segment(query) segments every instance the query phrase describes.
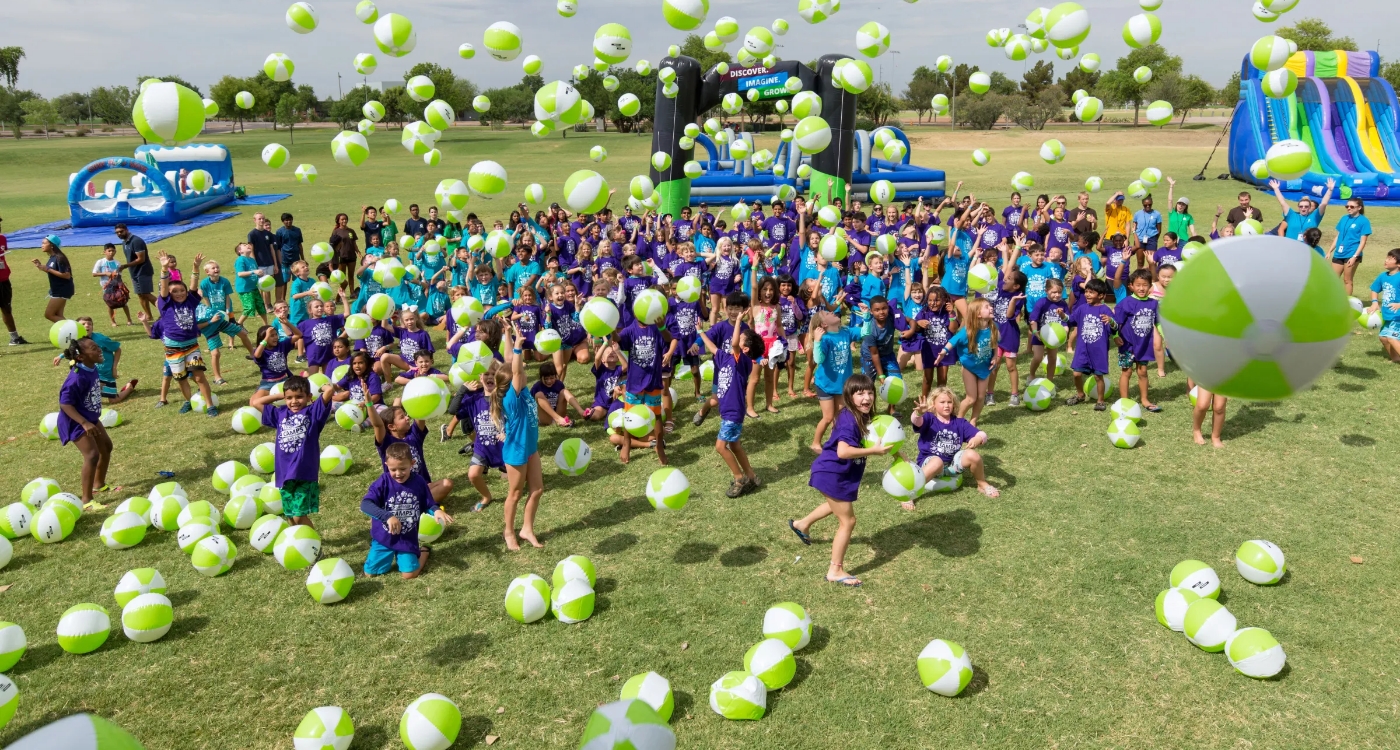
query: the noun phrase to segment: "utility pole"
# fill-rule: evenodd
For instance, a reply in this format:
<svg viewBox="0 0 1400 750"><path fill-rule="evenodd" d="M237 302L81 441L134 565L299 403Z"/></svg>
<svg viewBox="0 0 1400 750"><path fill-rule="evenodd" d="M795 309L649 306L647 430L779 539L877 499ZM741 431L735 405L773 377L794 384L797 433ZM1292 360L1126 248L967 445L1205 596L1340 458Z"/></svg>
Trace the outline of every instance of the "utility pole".
<svg viewBox="0 0 1400 750"><path fill-rule="evenodd" d="M342 100L344 98L343 89L341 82L341 74L337 71L337 82L339 95Z"/></svg>

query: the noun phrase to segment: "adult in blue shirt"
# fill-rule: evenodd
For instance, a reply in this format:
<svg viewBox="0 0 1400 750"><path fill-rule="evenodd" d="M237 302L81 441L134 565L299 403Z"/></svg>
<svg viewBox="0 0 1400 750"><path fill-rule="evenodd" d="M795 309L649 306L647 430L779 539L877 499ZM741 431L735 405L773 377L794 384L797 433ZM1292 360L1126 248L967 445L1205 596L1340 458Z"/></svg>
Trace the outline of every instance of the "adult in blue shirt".
<svg viewBox="0 0 1400 750"><path fill-rule="evenodd" d="M1156 251L1161 230L1162 219L1161 214L1153 209L1153 198L1149 195L1142 200L1142 209L1133 214L1133 230L1140 248Z"/></svg>
<svg viewBox="0 0 1400 750"><path fill-rule="evenodd" d="M507 388L501 398L502 423L496 426L503 436L502 457L508 477L508 490L504 510L504 537L509 551L520 550L518 538L523 539L535 547L543 547L534 534L534 521L543 491L542 467L538 450L539 417L537 404L528 387L523 361L522 336L517 326L512 322L503 332L502 344L510 374ZM522 526L518 535L514 528L517 505L527 492ZM495 389L501 389L501 381L497 379Z"/></svg>
<svg viewBox="0 0 1400 750"><path fill-rule="evenodd" d="M1361 199L1353 197L1346 202L1346 215L1339 220L1336 226L1336 236L1328 255L1335 272L1341 276L1348 296L1352 295L1353 279L1356 269L1362 261L1367 243L1372 232L1371 222L1365 215L1364 203Z"/></svg>
<svg viewBox="0 0 1400 750"><path fill-rule="evenodd" d="M1279 181L1273 178L1268 183L1283 210L1284 222L1277 228L1277 234L1303 242L1303 235L1309 228L1320 228L1320 224L1336 183L1334 179L1329 178L1326 183L1326 191L1320 204L1307 194L1299 198L1296 211L1291 208L1281 191Z"/></svg>

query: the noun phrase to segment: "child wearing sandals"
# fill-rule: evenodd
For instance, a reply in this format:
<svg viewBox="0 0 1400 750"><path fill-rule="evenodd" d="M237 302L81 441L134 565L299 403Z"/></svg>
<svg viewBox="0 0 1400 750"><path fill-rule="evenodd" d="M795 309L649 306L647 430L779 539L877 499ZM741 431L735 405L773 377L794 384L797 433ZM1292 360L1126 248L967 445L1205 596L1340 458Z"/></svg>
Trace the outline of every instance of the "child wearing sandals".
<svg viewBox="0 0 1400 750"><path fill-rule="evenodd" d="M999 496L999 491L986 480L983 458L975 449L988 441L986 433L962 418L953 416L956 400L952 391L944 386L932 390L929 397L916 401L910 422L919 431L917 464L928 486L940 477L952 477L969 470L977 484L978 491L991 498ZM901 504L907 510L914 510L914 503L912 499Z"/></svg>

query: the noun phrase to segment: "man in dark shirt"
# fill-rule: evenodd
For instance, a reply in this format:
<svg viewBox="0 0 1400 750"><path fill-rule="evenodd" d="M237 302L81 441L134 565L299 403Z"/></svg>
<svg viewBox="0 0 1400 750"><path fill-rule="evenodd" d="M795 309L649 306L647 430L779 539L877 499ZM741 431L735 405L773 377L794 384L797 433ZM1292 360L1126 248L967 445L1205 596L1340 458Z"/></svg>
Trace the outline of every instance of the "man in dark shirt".
<svg viewBox="0 0 1400 750"><path fill-rule="evenodd" d="M1227 216L1227 221L1232 225L1238 226L1244 220L1251 218L1262 222L1263 218L1262 211L1251 205L1251 196L1249 192L1241 192L1238 196L1238 205L1230 210Z"/></svg>
<svg viewBox="0 0 1400 750"><path fill-rule="evenodd" d="M303 237L301 230L293 225L293 215L289 213L282 213L281 218L282 226L276 233L276 244L280 251L281 282L292 278L291 265L297 261L302 259ZM277 295L279 301L285 301L286 289L285 284L278 284Z"/></svg>
<svg viewBox="0 0 1400 750"><path fill-rule="evenodd" d="M410 218L404 222L403 231L410 236L417 236L426 233L427 223L424 219L420 218L420 210L417 203L409 205Z"/></svg>
<svg viewBox="0 0 1400 750"><path fill-rule="evenodd" d="M1074 231L1078 234L1086 234L1097 227L1098 219L1096 210L1088 206L1090 196L1088 192L1081 191L1078 196L1078 206L1070 210L1067 214L1067 220L1073 225Z"/></svg>
<svg viewBox="0 0 1400 750"><path fill-rule="evenodd" d="M277 238L270 229L270 223L264 214L256 213L254 217L256 227L247 234L247 242L253 247L254 257L262 276L272 276L276 281L276 298L280 300L285 296L285 277L281 275L280 253L277 247ZM272 307L273 297L272 293L264 292L263 296L268 309Z"/></svg>
<svg viewBox="0 0 1400 750"><path fill-rule="evenodd" d="M127 261L117 270L122 271L129 270L132 281L131 291L138 296L144 312L150 317L152 313L152 308L156 303L154 292L154 271L144 239L130 233L125 224L117 224L114 228L115 234L122 240Z"/></svg>

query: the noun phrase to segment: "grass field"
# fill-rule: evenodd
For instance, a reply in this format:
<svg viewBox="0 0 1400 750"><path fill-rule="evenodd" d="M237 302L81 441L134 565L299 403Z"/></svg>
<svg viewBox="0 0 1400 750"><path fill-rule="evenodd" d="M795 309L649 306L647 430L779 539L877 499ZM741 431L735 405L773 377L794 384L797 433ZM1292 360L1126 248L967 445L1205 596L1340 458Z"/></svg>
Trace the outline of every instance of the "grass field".
<svg viewBox="0 0 1400 750"><path fill-rule="evenodd" d="M400 747L396 723L404 707L423 692L443 692L459 704L465 721L458 747L574 747L593 706L616 698L623 679L650 669L667 676L678 694L674 727L683 748L1057 747L1374 748L1394 746L1397 720L1397 578L1394 451L1400 436L1400 371L1381 357L1374 335L1358 335L1316 387L1284 403L1231 403L1221 451L1192 444L1184 374L1153 381L1163 413L1149 416L1139 448L1120 452L1104 438L1107 416L1061 404L1038 415L1001 404L984 414L991 479L1003 492L995 501L969 491L927 497L909 514L877 486L886 462L872 460L848 565L867 585L851 591L823 583L831 527L817 527L817 545L804 549L785 527L819 500L806 481L815 404L802 400L749 425L744 438L766 489L734 501L723 496L729 477L712 450L715 422L691 429L692 399L682 398L671 455L696 490L685 512L658 515L641 496L655 459L642 453L621 468L597 427L542 432L542 455L567 436L584 436L598 452L586 476L569 479L548 470L539 527L547 548L508 554L501 539L500 505L471 515L475 495L459 491L448 504L461 521L436 546L427 574L416 581L359 578L349 601L325 608L310 601L299 575L254 552L239 531L240 556L232 572L216 580L200 577L165 532L126 552L108 551L97 537L101 516L86 513L70 541L49 548L21 539L0 579L0 617L25 627L31 650L12 672L22 703L1 744L62 715L86 709L111 718L155 748L288 748L301 715L317 705L340 705L356 720L356 748ZM429 204L436 181L492 157L511 172L509 200L472 203L487 218L505 214L526 183L542 182L553 197L596 142L613 154L600 170L618 186L645 167L649 138L608 134L536 141L527 134L458 129L443 140L443 166L430 170L397 146L397 132L372 137L373 159L357 171L333 164L326 131L298 135L293 160L317 164L321 181L308 188L257 160L268 133L225 138L250 193L295 192L269 212L292 211L311 242L325 238L334 214L392 198ZM1238 182L1192 182L1219 130L1056 130L1071 154L1061 166L1047 167L1034 156L1043 134L914 132L914 163L944 168L974 192L1002 204L1012 172L1031 170L1045 191L1071 193L1092 173L1120 187L1149 165L1176 176L1206 225L1214 203L1232 204ZM270 437L234 435L227 421L152 409L159 376L158 349L135 327L113 334L127 346L119 375L143 379L137 399L119 408L128 423L113 430L112 501L148 492L161 470L174 471L193 498L222 502L207 482L213 468ZM1251 681L1154 622L1151 605L1174 563L1191 557L1212 563L1225 581L1222 599L1244 624L1268 628L1286 648L1291 666L1274 681ZM55 476L66 490L78 487L79 453L37 435L63 376L48 344L0 349L9 396L0 407L0 495L9 503L32 476ZM818 626L792 686L769 696L769 715L757 723L727 723L706 707L709 683L741 665L769 605L786 599L804 604ZM128 153L137 140L0 140L0 204L8 231L66 216L65 177L94 158ZM144 646L115 633L102 649L82 658L61 652L53 632L62 611L79 602L102 603L120 623L112 591L124 570L157 566L170 584L177 624L165 640ZM506 583L525 572L547 576L556 561L573 552L588 555L599 568L598 611L586 623L518 625L501 612ZM359 462L349 475L325 480L319 526L328 556L341 556L359 569L369 542L358 499L375 474L372 439L328 426L322 442L347 444ZM972 686L957 700L932 695L918 683L913 660L937 636L966 645L977 671ZM1291 574L1277 587L1255 587L1233 572L1233 550L1252 537L1273 540L1287 552ZM187 265L197 251L231 264L233 246L252 223L244 216L158 244ZM12 254L19 328L32 341L44 341L43 281L21 250ZM1372 209L1376 232L1357 286L1371 283L1385 249L1400 244L1400 211ZM80 290L67 312L106 319L96 282L84 276L97 250L70 251ZM230 356L225 404L246 399L258 381L252 364ZM456 441L427 447L433 474L466 480ZM993 149L992 166L973 168L966 153L978 145ZM578 367L569 382L577 393L592 390ZM1255 194L1270 221L1279 215L1271 197ZM1208 174L1226 171L1221 150Z"/></svg>

